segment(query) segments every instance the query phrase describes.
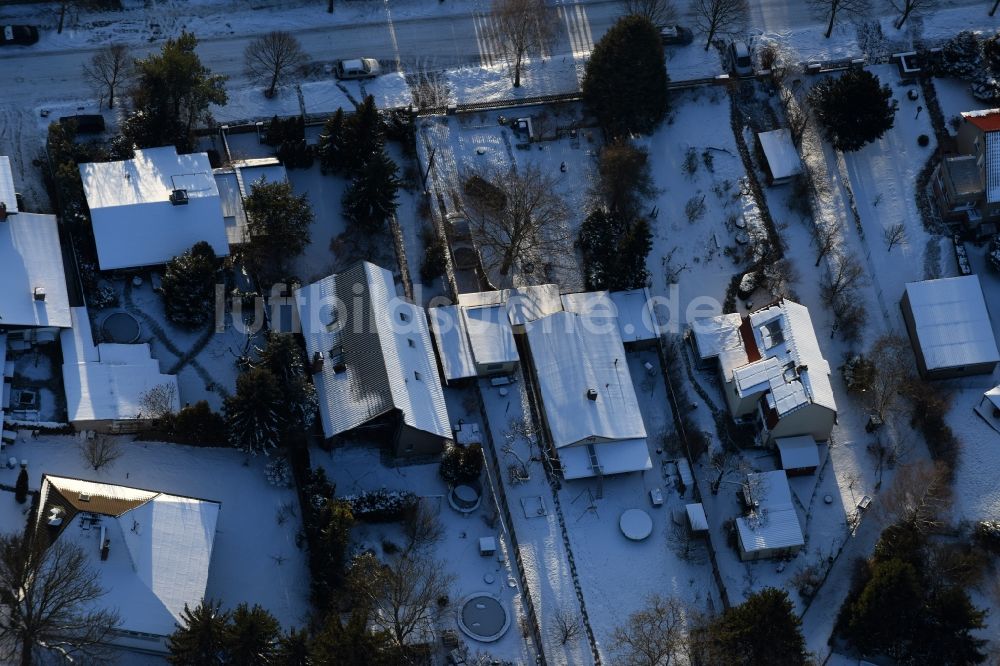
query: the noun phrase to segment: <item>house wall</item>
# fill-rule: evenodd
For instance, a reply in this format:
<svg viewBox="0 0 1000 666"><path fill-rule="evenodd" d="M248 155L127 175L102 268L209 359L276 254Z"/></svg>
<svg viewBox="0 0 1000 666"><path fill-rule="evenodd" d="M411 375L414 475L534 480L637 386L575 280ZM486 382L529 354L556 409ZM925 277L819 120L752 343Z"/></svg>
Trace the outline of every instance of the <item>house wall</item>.
<svg viewBox="0 0 1000 666"><path fill-rule="evenodd" d="M754 412L757 406L758 401L765 392L761 391L745 396L740 396L737 390L737 386L735 380L727 381L723 378L724 392L731 414L735 418L740 418L748 415Z"/></svg>
<svg viewBox="0 0 1000 666"><path fill-rule="evenodd" d="M753 561L777 557L794 554L801 550L801 546L797 546L788 548L778 548L764 549L753 551L747 551L743 543L741 538L738 533L738 542L741 561Z"/></svg>
<svg viewBox="0 0 1000 666"><path fill-rule="evenodd" d="M150 429L153 425L153 421L148 419L107 419L103 420L81 420L71 421L70 424L77 432L86 431L91 431L106 434L118 434L139 432Z"/></svg>
<svg viewBox="0 0 1000 666"><path fill-rule="evenodd" d="M398 457L408 457L440 454L443 450L446 440L438 435L411 427L401 420L394 439L394 454Z"/></svg>
<svg viewBox="0 0 1000 666"><path fill-rule="evenodd" d="M513 374L517 369L520 363L514 362L491 364L481 364L477 362L475 365L478 377L488 377L498 375L502 375Z"/></svg>
<svg viewBox="0 0 1000 666"><path fill-rule="evenodd" d="M793 411L780 418L777 424L767 432L768 440L772 440L776 438L803 435L810 435L818 441L825 441L829 439L836 417L836 413L828 408L815 404L808 404Z"/></svg>

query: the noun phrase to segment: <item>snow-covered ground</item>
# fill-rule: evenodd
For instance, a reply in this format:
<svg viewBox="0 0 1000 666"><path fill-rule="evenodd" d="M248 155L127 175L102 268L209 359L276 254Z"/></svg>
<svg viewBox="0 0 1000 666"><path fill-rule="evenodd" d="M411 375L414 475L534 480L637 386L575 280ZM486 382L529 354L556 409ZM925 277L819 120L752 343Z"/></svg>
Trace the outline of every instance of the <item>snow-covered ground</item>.
<svg viewBox="0 0 1000 666"><path fill-rule="evenodd" d="M971 93L970 82L949 78L933 78L939 103L949 132L955 135L955 130L951 123L952 119L959 117L962 112L978 110L987 106L985 102L976 99Z"/></svg>
<svg viewBox="0 0 1000 666"><path fill-rule="evenodd" d="M231 608L240 603L259 604L274 614L284 627L304 627L309 611L308 599L309 587L305 551L296 546L296 534L302 528L294 489L279 489L268 484L264 473L265 457L249 458L232 449L194 447L120 439L123 456L109 466L96 472L86 464L78 448L76 436L42 436L31 438L28 431L21 431L16 443L5 449L4 454L27 460L32 490L37 490L45 473L136 487L221 502L205 598L219 599L224 607ZM20 470L1 467L0 483L13 487ZM5 531L17 526L16 512L7 507L0 514ZM3 492L0 499L15 504L12 495ZM278 521L279 513L288 515Z"/></svg>

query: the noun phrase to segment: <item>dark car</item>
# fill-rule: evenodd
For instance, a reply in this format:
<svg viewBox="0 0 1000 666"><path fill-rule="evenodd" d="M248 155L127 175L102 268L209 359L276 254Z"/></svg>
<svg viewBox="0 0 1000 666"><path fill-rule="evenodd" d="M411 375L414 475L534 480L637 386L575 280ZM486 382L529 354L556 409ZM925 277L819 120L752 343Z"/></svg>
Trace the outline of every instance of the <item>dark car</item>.
<svg viewBox="0 0 1000 666"><path fill-rule="evenodd" d="M76 131L79 134L97 133L105 131L105 120L103 116L98 114L79 114L70 116L60 117L59 122L64 125L71 123L75 123Z"/></svg>
<svg viewBox="0 0 1000 666"><path fill-rule="evenodd" d="M36 43L39 38L38 30L35 26L19 25L5 25L0 27L0 46L7 45L30 45Z"/></svg>
<svg viewBox="0 0 1000 666"><path fill-rule="evenodd" d="M693 35L690 29L675 25L671 26L664 26L660 28L660 34L662 45L685 45L690 44L693 40Z"/></svg>

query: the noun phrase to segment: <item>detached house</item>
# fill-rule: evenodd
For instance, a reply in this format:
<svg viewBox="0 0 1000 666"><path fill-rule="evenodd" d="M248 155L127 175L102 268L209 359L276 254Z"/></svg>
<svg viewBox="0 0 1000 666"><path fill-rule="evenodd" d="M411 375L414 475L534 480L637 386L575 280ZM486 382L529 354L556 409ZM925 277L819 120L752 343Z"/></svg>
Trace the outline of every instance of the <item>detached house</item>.
<svg viewBox="0 0 1000 666"><path fill-rule="evenodd" d="M946 156L935 169L932 178L932 185L941 215L947 220L977 237L984 237L997 232L997 223L1000 218L1000 108L962 113L957 138L957 155Z"/></svg>
<svg viewBox="0 0 1000 666"><path fill-rule="evenodd" d="M730 412L734 419L754 422L759 430L758 444L772 444L779 438L806 435L820 441L827 440L838 415L830 379L830 365L822 355L807 308L786 298L743 317L737 314L727 314L698 321L692 327L695 350L703 362L717 361L723 384L723 389Z"/></svg>
<svg viewBox="0 0 1000 666"><path fill-rule="evenodd" d="M295 299L319 403L319 410L324 436L330 439L361 429L380 437L396 455L438 454L452 436L441 382L430 336L425 310L398 297L392 273L368 262L361 262L347 270L296 290Z"/></svg>

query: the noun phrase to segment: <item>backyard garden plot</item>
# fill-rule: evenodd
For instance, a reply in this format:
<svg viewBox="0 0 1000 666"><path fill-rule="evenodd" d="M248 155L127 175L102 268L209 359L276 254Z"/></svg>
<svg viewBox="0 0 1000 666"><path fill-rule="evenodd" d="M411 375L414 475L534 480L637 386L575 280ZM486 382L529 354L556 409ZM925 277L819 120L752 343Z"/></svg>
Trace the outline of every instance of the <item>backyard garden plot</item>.
<svg viewBox="0 0 1000 666"><path fill-rule="evenodd" d="M951 121L959 119L962 112L973 111L986 108L992 105L977 99L972 95L969 82L952 78L935 77L932 80L935 87L938 100L948 130L951 135L956 135L956 130Z"/></svg>
<svg viewBox="0 0 1000 666"><path fill-rule="evenodd" d="M296 536L301 528L296 492L290 488L276 488L267 482L264 471L266 457L250 458L233 449L190 447L171 444L137 442L119 438L123 456L109 466L94 472L79 452L77 436L42 436L36 438L22 437L9 449L10 454L28 461L31 489L37 490L45 473L136 487L221 502L205 598L219 599L225 608L234 608L238 603L259 604L274 614L285 628L304 626L309 612L308 598L309 583L305 551L296 545ZM13 487L20 470L3 467L0 471L0 483Z"/></svg>
<svg viewBox="0 0 1000 666"><path fill-rule="evenodd" d="M433 555L455 578L449 597L451 603L442 616L436 630L459 630L457 618L462 600L475 593L485 593L499 601L510 615L512 622L502 637L491 643L479 642L461 633L460 637L468 646L471 655L481 651L515 665L533 661L531 650L521 634L519 620L523 615L522 601L518 579L512 567L510 545L500 523L490 527L489 517L496 513L487 485L479 508L468 514L459 513L448 504L448 488L439 475L437 463L391 467L383 466L377 448L350 446L326 452L314 448L311 455L313 466L325 469L328 477L336 486L338 496L381 490L413 492L421 498L421 503L437 517L443 529L441 540L431 546ZM370 549L380 556L393 546L403 548L407 541L400 523L359 523L352 529L352 542L356 551ZM481 556L479 540L484 537L497 539L498 555Z"/></svg>

